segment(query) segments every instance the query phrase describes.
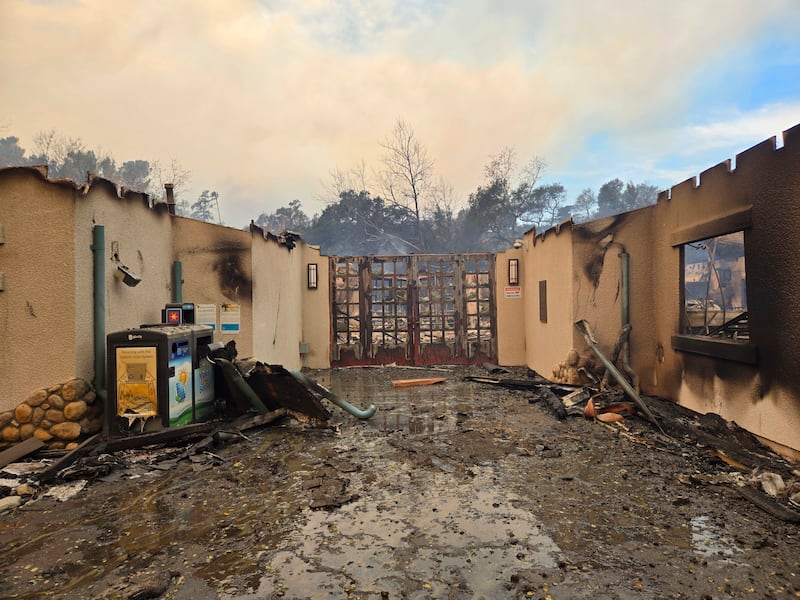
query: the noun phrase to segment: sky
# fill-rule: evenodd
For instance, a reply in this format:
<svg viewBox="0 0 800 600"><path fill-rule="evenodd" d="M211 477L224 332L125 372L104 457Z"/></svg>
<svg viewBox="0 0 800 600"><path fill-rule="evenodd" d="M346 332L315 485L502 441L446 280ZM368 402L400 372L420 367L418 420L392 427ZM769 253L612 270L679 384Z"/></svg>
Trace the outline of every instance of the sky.
<svg viewBox="0 0 800 600"><path fill-rule="evenodd" d="M664 190L770 137L800 122L800 0L167 0L0 0L0 137L15 135L30 154L36 133L51 130L112 155L119 165L126 160L175 161L191 172L191 182L180 194L191 203L204 188L219 192L222 222L236 228L297 198L309 216L324 209L332 173L366 165L368 173L379 166L383 142L402 118L435 161L436 177L453 188L455 202L461 206L484 180L484 166L505 148L514 149L520 165L536 155L547 163L542 182L565 185L570 203L585 188L596 190L609 179L645 182Z"/></svg>

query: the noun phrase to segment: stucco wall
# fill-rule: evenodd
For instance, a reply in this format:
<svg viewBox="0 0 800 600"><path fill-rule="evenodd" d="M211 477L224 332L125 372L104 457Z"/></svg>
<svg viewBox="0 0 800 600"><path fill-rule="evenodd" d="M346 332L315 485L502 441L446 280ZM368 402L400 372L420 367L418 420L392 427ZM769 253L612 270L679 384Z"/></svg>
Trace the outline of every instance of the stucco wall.
<svg viewBox="0 0 800 600"><path fill-rule="evenodd" d="M524 288L523 257L525 251L521 248L509 250L496 255L495 295L497 307L497 316L498 364L508 366L525 364L525 302L530 291ZM510 258L519 260L519 273L520 281L518 286L509 286L508 267ZM516 292L517 287L520 289L518 296Z"/></svg>
<svg viewBox="0 0 800 600"><path fill-rule="evenodd" d="M532 231L526 234L524 240L524 262L523 287L525 314L526 365L546 377L551 377L554 366L566 358L569 351L574 345L573 325L574 319L574 288L572 240L573 236L571 226L564 226L558 232L554 229L536 237ZM547 281L547 323L541 323L539 301L539 281Z"/></svg>
<svg viewBox="0 0 800 600"><path fill-rule="evenodd" d="M622 327L623 282L621 253L627 253L629 266L628 285L629 320L632 326L630 341L632 366L639 376L643 389L653 390L657 375L657 344L653 308L653 279L660 275L654 271L652 233L654 206L575 226L573 231L574 289L574 321L585 319L590 325L604 354L610 358ZM574 346L582 356L592 356L591 350L578 330L573 328Z"/></svg>
<svg viewBox="0 0 800 600"><path fill-rule="evenodd" d="M161 319L161 308L170 300L171 280L172 232L171 223L166 207L160 210L152 210L145 195L130 192L120 198L114 185L104 180L95 180L84 196L80 194L75 203L74 238L75 268L74 274L76 335L77 345L77 375L91 380L94 375L93 263L94 257L92 249L93 227L98 224L104 226L105 242L105 332L110 333L136 327L146 323L158 323ZM126 286L115 274L121 263L142 280L134 287Z"/></svg>
<svg viewBox="0 0 800 600"><path fill-rule="evenodd" d="M0 226L6 240L0 246L0 277L4 277L5 287L0 293L0 412L13 409L34 389L52 385L78 375L91 377L91 373L79 373L76 364L76 336L74 279L75 247L73 240L74 200L76 190L72 184L46 184L42 175L31 169L5 169L0 172Z"/></svg>
<svg viewBox="0 0 800 600"><path fill-rule="evenodd" d="M218 323L222 304L238 305L240 313L240 331L236 333L227 333L216 329L214 340L226 343L234 339L240 358L254 356L252 320L253 316L253 263L250 232L210 224L182 217L173 217L173 258L181 262L183 276L182 301L216 305Z"/></svg>
<svg viewBox="0 0 800 600"><path fill-rule="evenodd" d="M670 393L674 389L680 402L700 412L714 411L767 439L800 450L800 371L796 366L800 337L800 237L796 226L800 219L800 125L783 134L783 148L777 149L774 137L736 156L735 170L728 160L700 174L699 182L688 180L660 197L657 208L659 263L666 275L656 286L655 299L661 337L665 337L669 325L673 334L677 331L678 302L680 262L678 249L670 247L671 235L696 228L712 227L732 213L750 210L751 225L745 229L745 255L751 343L758 348L758 365L748 365L676 351L666 345L665 366L674 367L674 376L661 388Z"/></svg>
<svg viewBox="0 0 800 600"><path fill-rule="evenodd" d="M302 366L299 351L299 343L302 333L302 300L301 283L305 280L301 246L296 246L290 250L279 244L272 238L266 239L257 227L252 233L253 311L253 355L259 360L272 364L280 364L289 369L298 369Z"/></svg>
<svg viewBox="0 0 800 600"><path fill-rule="evenodd" d="M585 224L525 237L526 363L549 378L552 364L563 359L571 344L584 353L589 351L573 324L578 318L589 321L604 352L610 354L621 327L621 271L619 255L623 246L630 256L630 304L632 364L644 392L672 398L699 412L715 412L782 448L800 450L800 370L796 368L800 336L800 237L795 226L800 220L800 125L784 133L780 149L772 138L736 156L735 169L728 160L662 193L654 206ZM744 230L750 342L758 351L755 364L673 348L673 336L680 335L682 269L680 246L685 243L735 231ZM538 281L547 280L548 324L540 323L538 313Z"/></svg>
<svg viewBox="0 0 800 600"><path fill-rule="evenodd" d="M309 352L302 357L304 366L311 368L328 368L330 364L331 325L330 268L328 256L321 256L318 248L303 244L303 256L301 268L303 274L302 293L302 305L303 309L302 324L302 340L308 343ZM317 264L318 274L318 287L314 290L309 290L305 282L306 274L306 266L310 263Z"/></svg>

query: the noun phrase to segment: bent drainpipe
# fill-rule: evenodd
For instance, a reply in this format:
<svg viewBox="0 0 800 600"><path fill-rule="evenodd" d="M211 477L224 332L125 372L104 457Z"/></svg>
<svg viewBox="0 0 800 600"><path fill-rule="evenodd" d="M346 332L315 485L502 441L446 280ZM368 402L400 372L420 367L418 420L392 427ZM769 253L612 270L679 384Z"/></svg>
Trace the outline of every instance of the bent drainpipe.
<svg viewBox="0 0 800 600"><path fill-rule="evenodd" d="M96 394L101 401L107 416L104 420L105 436L107 436L108 416L109 407L105 373L105 345L106 339L105 324L105 245L104 226L96 224L93 228L93 239L91 248L93 253L93 318L94 340L94 377L93 384Z"/></svg>
<svg viewBox="0 0 800 600"><path fill-rule="evenodd" d="M626 393L642 410L648 418L664 435L668 435L663 429L652 412L647 406L642 399L616 367L607 357L605 357L599 348L593 333L587 321L581 320L575 323L575 327L582 333L586 341L596 355L601 361L608 371L620 385Z"/></svg>
<svg viewBox="0 0 800 600"><path fill-rule="evenodd" d="M173 266L173 303L182 303L182 285L183 281L182 276L182 265L181 261L174 261Z"/></svg>
<svg viewBox="0 0 800 600"><path fill-rule="evenodd" d="M629 295L630 261L630 256L623 247L619 254L621 265L621 310L622 326L624 327L630 323L630 316L629 303L630 299Z"/></svg>
<svg viewBox="0 0 800 600"><path fill-rule="evenodd" d="M374 405L370 405L367 409L363 410L359 409L348 402L340 398L335 394L320 384L309 378L300 371L291 371L291 374L301 383L308 388L313 390L320 394L347 412L362 420L369 419L378 411Z"/></svg>

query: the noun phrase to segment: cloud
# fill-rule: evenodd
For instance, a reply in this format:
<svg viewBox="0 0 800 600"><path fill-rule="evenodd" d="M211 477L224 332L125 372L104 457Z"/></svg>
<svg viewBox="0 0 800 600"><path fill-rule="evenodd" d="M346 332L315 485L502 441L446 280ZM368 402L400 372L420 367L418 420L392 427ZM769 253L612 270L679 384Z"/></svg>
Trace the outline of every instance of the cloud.
<svg viewBox="0 0 800 600"><path fill-rule="evenodd" d="M0 104L10 120L10 132L29 144L35 131L54 128L91 146L111 149L119 160L175 158L192 171L196 189L218 189L225 209L224 221L237 225L297 198L313 213L321 181L332 171L379 160L380 144L399 117L409 121L436 160L438 169L463 200L480 182L486 160L505 146L515 146L521 158L544 155L554 174L578 167L592 135L611 134L617 146L635 145L640 156L658 155L662 143L684 136L715 149L735 134L720 124L685 126L698 82L731 55L786 26L800 34L800 2L761 0L755 8L749 0L670 2L550 0L432 2L389 0L231 0L224 2L191 0L81 0L51 4L4 0L0 39ZM763 110L788 115L793 109L789 102L784 110L773 104ZM734 116L737 106L728 100L713 99ZM763 124L753 119L748 125L753 133Z"/></svg>
<svg viewBox="0 0 800 600"><path fill-rule="evenodd" d="M778 144L782 143L781 133L800 122L800 101L792 103L781 103L766 105L748 112L735 110L717 116L710 121L681 128L678 135L685 141L683 153L689 156L722 149L737 148L743 150L772 135L776 136Z"/></svg>

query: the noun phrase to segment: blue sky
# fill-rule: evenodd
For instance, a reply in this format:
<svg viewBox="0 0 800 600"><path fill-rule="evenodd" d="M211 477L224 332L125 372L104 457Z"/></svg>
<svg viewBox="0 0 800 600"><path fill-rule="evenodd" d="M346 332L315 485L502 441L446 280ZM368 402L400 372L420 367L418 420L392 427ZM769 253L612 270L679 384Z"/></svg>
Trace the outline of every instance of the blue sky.
<svg viewBox="0 0 800 600"><path fill-rule="evenodd" d="M176 161L191 172L191 182L179 193L192 202L204 188L219 191L223 222L235 227L298 198L309 214L322 210L333 171L347 172L362 165L368 181L380 161L382 142L400 118L410 124L435 161L437 178L451 187L457 207L483 182L483 166L506 146L514 149L521 166L534 155L548 163L543 181L564 183L570 198L616 177L666 188L800 122L800 3L796 0L438 0L171 0L0 0L0 135L15 135L32 151L36 132L53 129L122 160Z"/></svg>

